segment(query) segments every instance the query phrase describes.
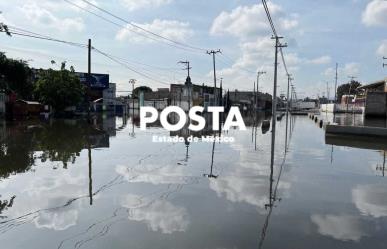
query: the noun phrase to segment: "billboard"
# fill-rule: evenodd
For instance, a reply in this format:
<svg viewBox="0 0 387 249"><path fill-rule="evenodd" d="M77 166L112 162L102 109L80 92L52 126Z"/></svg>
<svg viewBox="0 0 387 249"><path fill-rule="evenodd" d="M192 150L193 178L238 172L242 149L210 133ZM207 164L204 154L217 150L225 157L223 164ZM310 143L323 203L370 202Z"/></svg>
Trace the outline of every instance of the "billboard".
<svg viewBox="0 0 387 249"><path fill-rule="evenodd" d="M89 81L88 80L88 73L77 72L76 74L78 75L80 80L82 84L87 85L90 81L90 88L93 89L105 89L109 88L109 74L100 74L92 73L90 77L91 77Z"/></svg>

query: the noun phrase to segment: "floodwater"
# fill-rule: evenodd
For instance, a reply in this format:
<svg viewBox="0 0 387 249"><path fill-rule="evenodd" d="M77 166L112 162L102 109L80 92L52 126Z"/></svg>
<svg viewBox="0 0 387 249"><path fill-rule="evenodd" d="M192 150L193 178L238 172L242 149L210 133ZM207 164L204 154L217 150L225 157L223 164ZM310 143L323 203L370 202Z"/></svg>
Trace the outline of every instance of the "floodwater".
<svg viewBox="0 0 387 249"><path fill-rule="evenodd" d="M284 117L278 121L274 133L261 127L263 116L255 127L250 125L247 131L232 130L222 135L236 138L233 143L204 142L152 143L153 136L170 136L170 133L156 126L143 131L126 119L111 117L99 117L91 126L84 121L64 120L52 120L48 122L32 121L0 123L0 234L1 248L9 249L18 248L148 248L332 248L386 248L387 238L387 181L384 174L386 144L380 144L376 147L358 148L344 141L340 146L326 144L324 131L307 117Z"/></svg>

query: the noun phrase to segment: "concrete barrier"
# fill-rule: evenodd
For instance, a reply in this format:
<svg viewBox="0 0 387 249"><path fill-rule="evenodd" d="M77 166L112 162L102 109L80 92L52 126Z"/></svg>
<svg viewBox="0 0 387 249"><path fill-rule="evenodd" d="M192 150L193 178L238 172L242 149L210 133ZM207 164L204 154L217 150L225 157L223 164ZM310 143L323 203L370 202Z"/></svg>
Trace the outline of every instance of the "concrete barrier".
<svg viewBox="0 0 387 249"><path fill-rule="evenodd" d="M349 135L363 136L382 137L387 138L387 128L372 127L366 126L351 126L331 125L326 125L326 134Z"/></svg>

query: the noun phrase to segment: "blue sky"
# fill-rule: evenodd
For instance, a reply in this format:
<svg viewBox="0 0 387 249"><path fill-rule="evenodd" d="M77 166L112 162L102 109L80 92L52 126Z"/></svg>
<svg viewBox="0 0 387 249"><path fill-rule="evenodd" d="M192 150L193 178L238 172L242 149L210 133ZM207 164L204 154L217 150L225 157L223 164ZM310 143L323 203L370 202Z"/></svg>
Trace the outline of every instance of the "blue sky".
<svg viewBox="0 0 387 249"><path fill-rule="evenodd" d="M387 1L381 0L278 0L268 2L278 32L289 45L284 50L289 72L293 75L299 96L315 96L326 92L326 81L333 88L335 62L339 63L339 84L348 81L348 76L353 75L363 82L371 82L387 76L387 68L382 68L382 57L387 55ZM217 67L218 78L223 77L224 88L232 90L236 88L243 90L251 89L256 78L255 71L264 70L268 73L260 79L261 91L272 92L274 44L270 38L271 34L261 1L241 0L113 0L91 0L95 4L111 12L146 29L172 39L205 49L221 49L224 53L218 56ZM184 81L185 73L177 63L181 60L190 60L192 68L192 79L194 83L212 85L212 61L210 56L202 52L190 52L174 48L138 35L125 28L118 27L75 7L64 0L14 0L11 5L8 1L0 1L0 21L13 26L57 38L86 44L88 38L92 39L93 46L105 52L129 61L132 68L152 77L149 79L113 62L99 54L93 53L92 71L100 73L110 73L111 81L118 84L118 90L130 90L128 79L136 78L139 85L146 85L154 88L165 87L165 83L178 83ZM85 71L87 67L87 50L62 44L16 36L10 38L3 35L0 39L0 50L5 52L10 57L28 60L32 66L46 68L51 66L50 60L66 61L78 71ZM283 67L279 68L279 92L284 93L286 89L286 77ZM116 22L123 23L88 6L88 8ZM86 6L82 0L67 0L81 6Z"/></svg>

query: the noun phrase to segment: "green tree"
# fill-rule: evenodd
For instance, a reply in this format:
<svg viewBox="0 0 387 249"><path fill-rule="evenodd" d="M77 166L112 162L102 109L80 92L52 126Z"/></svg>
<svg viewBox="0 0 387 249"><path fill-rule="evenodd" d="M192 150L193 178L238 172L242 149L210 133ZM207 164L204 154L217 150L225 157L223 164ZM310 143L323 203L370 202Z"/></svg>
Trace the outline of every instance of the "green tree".
<svg viewBox="0 0 387 249"><path fill-rule="evenodd" d="M140 87L136 87L133 92L134 97L138 97L140 91L141 92L153 92L153 91L150 87L146 86L138 86Z"/></svg>
<svg viewBox="0 0 387 249"><path fill-rule="evenodd" d="M84 94L84 88L75 72L73 67L70 67L70 70L66 69L66 63L62 62L60 70L55 70L51 69L47 70L40 70L38 77L39 78L35 86L34 92L38 100L43 103L52 106L56 112L61 112L67 107L76 105L80 103Z"/></svg>
<svg viewBox="0 0 387 249"><path fill-rule="evenodd" d="M32 81L32 72L26 61L7 58L4 53L0 52L0 88L8 91L15 92L19 98L28 99L32 97L33 86Z"/></svg>
<svg viewBox="0 0 387 249"><path fill-rule="evenodd" d="M348 83L341 85L337 88L337 101L341 101L343 95L349 95L347 94L354 95L355 95L359 93L358 89L357 88L361 86L361 83L357 81L352 80L350 83Z"/></svg>

